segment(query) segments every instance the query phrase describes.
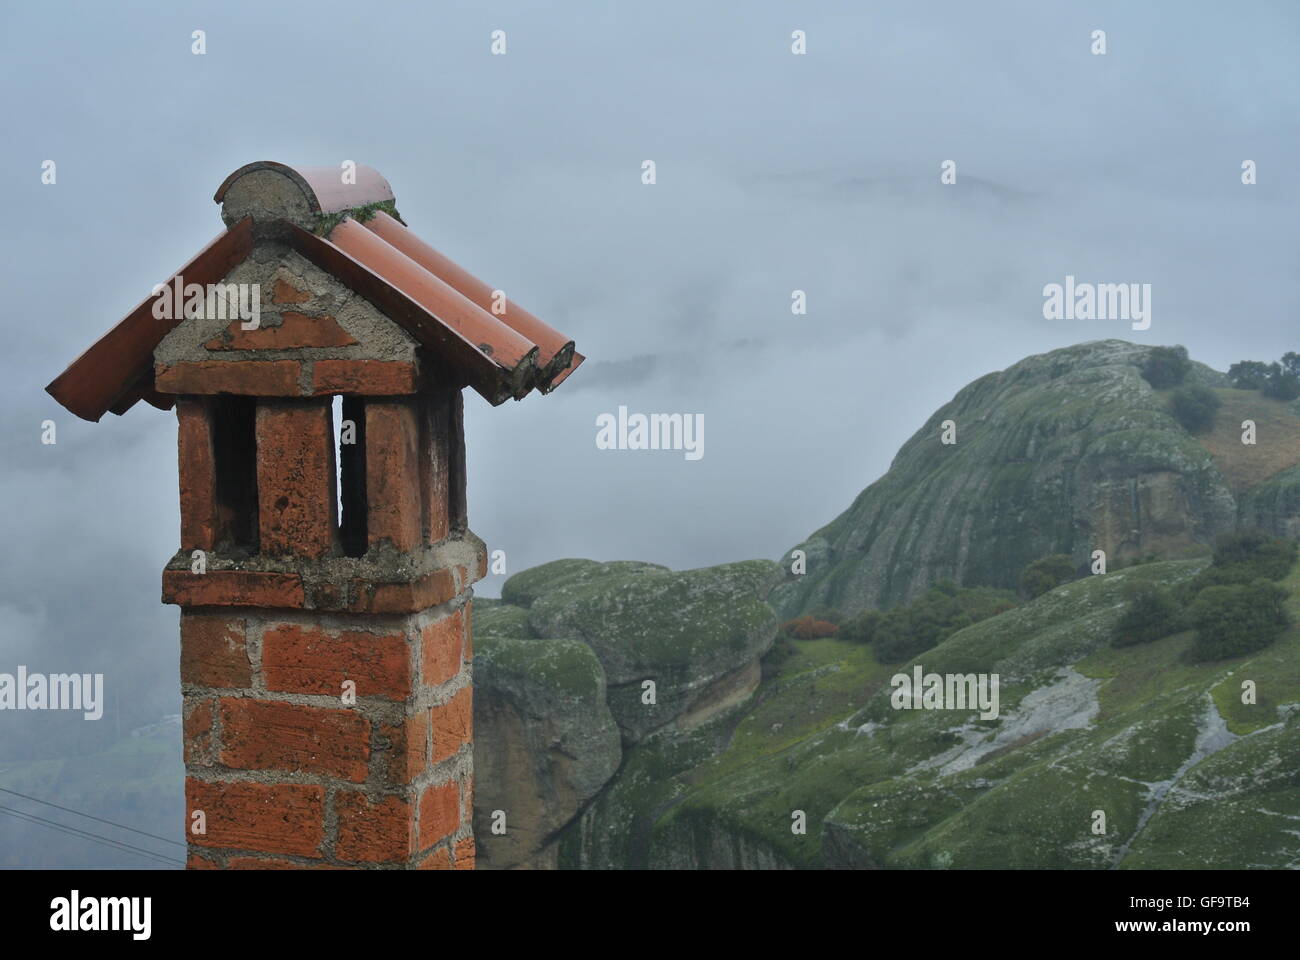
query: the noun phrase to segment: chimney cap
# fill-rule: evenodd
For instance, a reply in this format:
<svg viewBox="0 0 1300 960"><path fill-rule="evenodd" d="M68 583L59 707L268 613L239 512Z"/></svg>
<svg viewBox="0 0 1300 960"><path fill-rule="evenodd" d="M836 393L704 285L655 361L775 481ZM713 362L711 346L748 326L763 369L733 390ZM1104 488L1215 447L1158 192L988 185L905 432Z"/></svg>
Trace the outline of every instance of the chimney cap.
<svg viewBox="0 0 1300 960"><path fill-rule="evenodd" d="M394 193L385 178L374 168L349 161L337 168L293 166L275 161L258 161L242 166L226 177L214 195L214 201L223 205L222 216L228 226L238 223L246 215L252 215L255 221L285 219L310 229L318 217L395 199ZM344 182L346 174L352 182Z"/></svg>
<svg viewBox="0 0 1300 960"><path fill-rule="evenodd" d="M369 302L436 356L464 383L495 405L532 391L550 393L584 361L573 342L435 250L382 209L396 199L386 180L372 167L355 165L355 183L343 183L343 170L330 167L294 167L270 160L244 165L226 178L215 194L228 228L90 347L45 389L62 405L81 418L97 422L108 411L121 415L141 399L164 410L173 405L173 395L156 390L153 352L182 317L155 314L156 298L180 280L202 286L219 282L252 254L254 247L272 234ZM285 227L259 232L258 221Z"/></svg>

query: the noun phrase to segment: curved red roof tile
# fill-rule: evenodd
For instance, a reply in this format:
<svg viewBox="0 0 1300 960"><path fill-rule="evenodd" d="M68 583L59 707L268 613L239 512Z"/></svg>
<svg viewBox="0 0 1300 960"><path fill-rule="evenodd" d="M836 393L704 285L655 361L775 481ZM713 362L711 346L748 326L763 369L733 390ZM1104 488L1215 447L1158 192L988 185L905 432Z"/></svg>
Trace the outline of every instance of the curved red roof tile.
<svg viewBox="0 0 1300 960"><path fill-rule="evenodd" d="M493 288L456 264L425 242L400 222L381 210L363 224L382 239L519 334L539 347L539 379L551 386L559 383L561 371L569 370L573 360L574 342L507 298L504 302L505 312L499 314L494 311Z"/></svg>
<svg viewBox="0 0 1300 960"><path fill-rule="evenodd" d="M313 213L329 214L378 202L395 200L394 193L386 180L376 169L359 164L355 171L355 184L342 183L342 169L333 167L296 167L273 161L258 161L246 165L231 173L220 185L214 196L215 202L222 203L230 187L245 174L261 170L274 170L291 179L303 192Z"/></svg>
<svg viewBox="0 0 1300 960"><path fill-rule="evenodd" d="M153 350L183 318L159 319L152 316L155 298L152 294L90 347L45 389L62 405L84 420L97 421L109 410L120 415L142 398L165 409L171 404L153 392ZM180 274L186 283L208 284L218 282L247 257L253 248L252 219L246 218L218 236L182 267L166 279L169 286Z"/></svg>
<svg viewBox="0 0 1300 960"><path fill-rule="evenodd" d="M531 389L536 378L538 346L474 303L447 283L355 220L347 217L333 229L326 239L382 279L412 299L443 325L449 327L510 374L519 397Z"/></svg>

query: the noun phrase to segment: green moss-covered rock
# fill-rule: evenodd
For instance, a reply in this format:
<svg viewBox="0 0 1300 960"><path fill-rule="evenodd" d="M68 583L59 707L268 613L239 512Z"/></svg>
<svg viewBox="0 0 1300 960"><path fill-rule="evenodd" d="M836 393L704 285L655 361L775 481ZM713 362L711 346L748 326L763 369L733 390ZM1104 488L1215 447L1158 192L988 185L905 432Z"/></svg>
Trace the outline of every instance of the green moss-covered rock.
<svg viewBox="0 0 1300 960"><path fill-rule="evenodd" d="M475 610L474 713L475 737L475 823L480 867L552 866L554 854L549 840L592 798L617 770L621 759L620 735L607 705L604 671L590 647L576 639L509 636L510 627L526 625L526 611L503 604ZM494 810L505 812L507 831L503 836L491 832Z"/></svg>
<svg viewBox="0 0 1300 960"><path fill-rule="evenodd" d="M772 602L785 618L825 605L846 613L908 601L940 578L1013 589L1025 565L1049 554L1067 553L1082 570L1095 549L1105 550L1112 566L1153 552L1172 557L1196 551L1236 523L1236 501L1208 452L1167 413L1166 402L1142 377L1139 369L1150 348L1112 339L1078 345L1030 358L967 385L902 447L885 476L864 491L847 511L796 548L807 553L807 573L794 577L790 553L781 562L788 578L772 593ZM1194 363L1193 380L1216 384L1221 375ZM956 444L941 443L942 423L955 423Z"/></svg>
<svg viewBox="0 0 1300 960"><path fill-rule="evenodd" d="M1277 536L1300 539L1300 465L1281 472L1241 494L1239 498L1239 521L1241 526L1258 528Z"/></svg>
<svg viewBox="0 0 1300 960"><path fill-rule="evenodd" d="M633 574L645 572L666 572L668 568L655 564L633 561L618 561L605 563L584 559L563 559L553 561L522 571L506 580L502 587L502 601L522 607L530 607L539 596L563 587L585 584L612 574Z"/></svg>
<svg viewBox="0 0 1300 960"><path fill-rule="evenodd" d="M758 560L680 572L634 569L568 579L537 594L529 610L529 626L539 637L579 637L595 651L608 677L610 706L626 739L633 742L687 714L708 713L710 701L729 702L758 682L757 662L774 641L777 624L775 614L763 598L777 573L773 562ZM646 682L653 682L653 703L650 697Z"/></svg>
<svg viewBox="0 0 1300 960"><path fill-rule="evenodd" d="M478 640L493 637L523 638L533 636L528 625L528 611L521 607L499 601L485 602L485 600L476 598L473 602L472 626L474 639Z"/></svg>

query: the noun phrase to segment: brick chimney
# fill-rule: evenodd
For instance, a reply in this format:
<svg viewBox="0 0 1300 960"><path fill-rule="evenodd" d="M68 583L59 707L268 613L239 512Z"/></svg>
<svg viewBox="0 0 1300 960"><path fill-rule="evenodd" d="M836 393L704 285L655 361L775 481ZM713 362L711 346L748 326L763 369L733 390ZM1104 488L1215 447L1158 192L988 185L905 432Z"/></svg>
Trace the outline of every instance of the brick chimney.
<svg viewBox="0 0 1300 960"><path fill-rule="evenodd" d="M269 162L246 165L228 177L215 195L228 228L46 388L68 409L88 420L125 412L141 399L161 409L175 408L179 428L180 548L163 572L163 602L179 604L189 858L190 868L473 868L471 586L486 573L485 545L467 529L461 391L468 385L493 404L556 388L583 360L564 337L438 253L404 227L387 182L373 169L295 168Z"/></svg>

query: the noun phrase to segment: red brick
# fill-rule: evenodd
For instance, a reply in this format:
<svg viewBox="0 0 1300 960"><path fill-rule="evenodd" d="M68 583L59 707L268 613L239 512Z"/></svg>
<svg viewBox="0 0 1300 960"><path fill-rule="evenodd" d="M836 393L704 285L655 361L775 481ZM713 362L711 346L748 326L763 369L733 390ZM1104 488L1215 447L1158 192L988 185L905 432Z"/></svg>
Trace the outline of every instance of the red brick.
<svg viewBox="0 0 1300 960"><path fill-rule="evenodd" d="M467 837L456 842L454 849L454 869L475 869L476 851L476 845L473 837Z"/></svg>
<svg viewBox="0 0 1300 960"><path fill-rule="evenodd" d="M206 687L243 688L251 686L252 668L246 646L245 621L221 616L199 615L184 612L181 618L181 658L180 673L182 682Z"/></svg>
<svg viewBox="0 0 1300 960"><path fill-rule="evenodd" d="M178 468L180 492L181 548L188 552L196 549L209 550L214 549L218 528L214 457L209 418L204 405L198 401L179 399L176 405L178 424Z"/></svg>
<svg viewBox="0 0 1300 960"><path fill-rule="evenodd" d="M444 603L457 595L451 570L441 569L423 575L411 581L377 583L372 581L358 579L351 581L352 593L349 609L357 613L413 613Z"/></svg>
<svg viewBox="0 0 1300 960"><path fill-rule="evenodd" d="M460 813L459 786L454 780L448 783L427 788L420 800L419 849L426 849L457 830L460 825Z"/></svg>
<svg viewBox="0 0 1300 960"><path fill-rule="evenodd" d="M380 724L380 734L388 743L385 769L381 774L387 781L396 784L410 784L426 769L429 732L429 715L426 710L405 719L401 724L392 725Z"/></svg>
<svg viewBox="0 0 1300 960"><path fill-rule="evenodd" d="M432 742L431 762L435 764L456 754L462 746L472 741L472 688L466 685L447 703L430 709L430 727Z"/></svg>
<svg viewBox="0 0 1300 960"><path fill-rule="evenodd" d="M226 570L209 571L205 574L194 574L187 570L168 570L163 571L163 602L179 604L183 606L229 606L279 608L301 608L304 604L304 591L299 575L250 571Z"/></svg>
<svg viewBox="0 0 1300 960"><path fill-rule="evenodd" d="M440 847L424 857L417 868L420 870L448 870L453 868L451 862L449 853L446 847Z"/></svg>
<svg viewBox="0 0 1300 960"><path fill-rule="evenodd" d="M221 869L219 865L213 861L197 854L190 854L187 859L186 865L186 869L193 870L214 870Z"/></svg>
<svg viewBox="0 0 1300 960"><path fill-rule="evenodd" d="M212 746L213 699L205 699L192 702L187 697L187 704L184 710L183 730L184 748L184 761L187 766L210 766L212 762Z"/></svg>
<svg viewBox="0 0 1300 960"><path fill-rule="evenodd" d="M243 329L241 320L234 320L221 335L205 343L205 348L212 351L239 350L281 350L308 347L335 347L355 345L356 341L330 316L310 317L294 311L281 311L279 325L264 325L248 330Z"/></svg>
<svg viewBox="0 0 1300 960"><path fill-rule="evenodd" d="M256 417L260 547L264 554L286 554L298 557L321 557L332 547L336 512L333 434L330 407L320 401L302 404L258 404Z"/></svg>
<svg viewBox="0 0 1300 960"><path fill-rule="evenodd" d="M412 804L398 796L387 796L374 803L363 792L341 791L336 795L335 803L338 825L338 836L335 846L337 859L355 862L383 863L404 861L415 852L415 827Z"/></svg>
<svg viewBox="0 0 1300 960"><path fill-rule="evenodd" d="M309 292L300 290L283 280L276 278L273 288L272 302L276 304L287 303L301 303L310 301L313 295Z"/></svg>
<svg viewBox="0 0 1300 960"><path fill-rule="evenodd" d="M399 551L410 551L420 544L422 538L418 456L419 438L418 422L414 405L402 402L370 402L365 405L367 528L370 545L388 539Z"/></svg>
<svg viewBox="0 0 1300 960"><path fill-rule="evenodd" d="M298 360L253 361L245 360L181 362L168 366L160 364L155 367L156 389L162 393L199 395L223 393L273 397L297 396L301 394L300 384L301 366Z"/></svg>
<svg viewBox="0 0 1300 960"><path fill-rule="evenodd" d="M417 389L417 372L415 366L409 363L397 361L328 359L315 361L312 370L312 393L316 395L342 393L359 394L367 396L400 395L414 394Z"/></svg>
<svg viewBox="0 0 1300 960"><path fill-rule="evenodd" d="M221 761L228 766L248 770L277 770L324 774L358 782L365 781L369 756L370 721L349 709L333 709L243 698L222 698L221 703L222 745Z"/></svg>
<svg viewBox="0 0 1300 960"><path fill-rule="evenodd" d="M472 599L466 601L464 608L464 621L465 625L463 659L466 664L472 662L473 656L472 627Z"/></svg>
<svg viewBox="0 0 1300 960"><path fill-rule="evenodd" d="M358 696L381 696L396 700L405 700L411 693L409 649L405 636L401 634L377 635L364 632L343 632L335 639L318 628L285 624L265 631L262 647L263 676L268 689L287 692L341 696L343 680L354 680Z"/></svg>
<svg viewBox="0 0 1300 960"><path fill-rule="evenodd" d="M324 788L316 785L207 782L193 778L186 778L187 835L191 844L217 848L232 848L317 858L321 856L319 848L324 836ZM198 836L189 831L193 822L190 814L201 809L206 817L206 833Z"/></svg>
<svg viewBox="0 0 1300 960"><path fill-rule="evenodd" d="M463 652L464 619L460 609L431 623L422 630L421 643L422 681L425 685L434 686L444 683L460 673Z"/></svg>

